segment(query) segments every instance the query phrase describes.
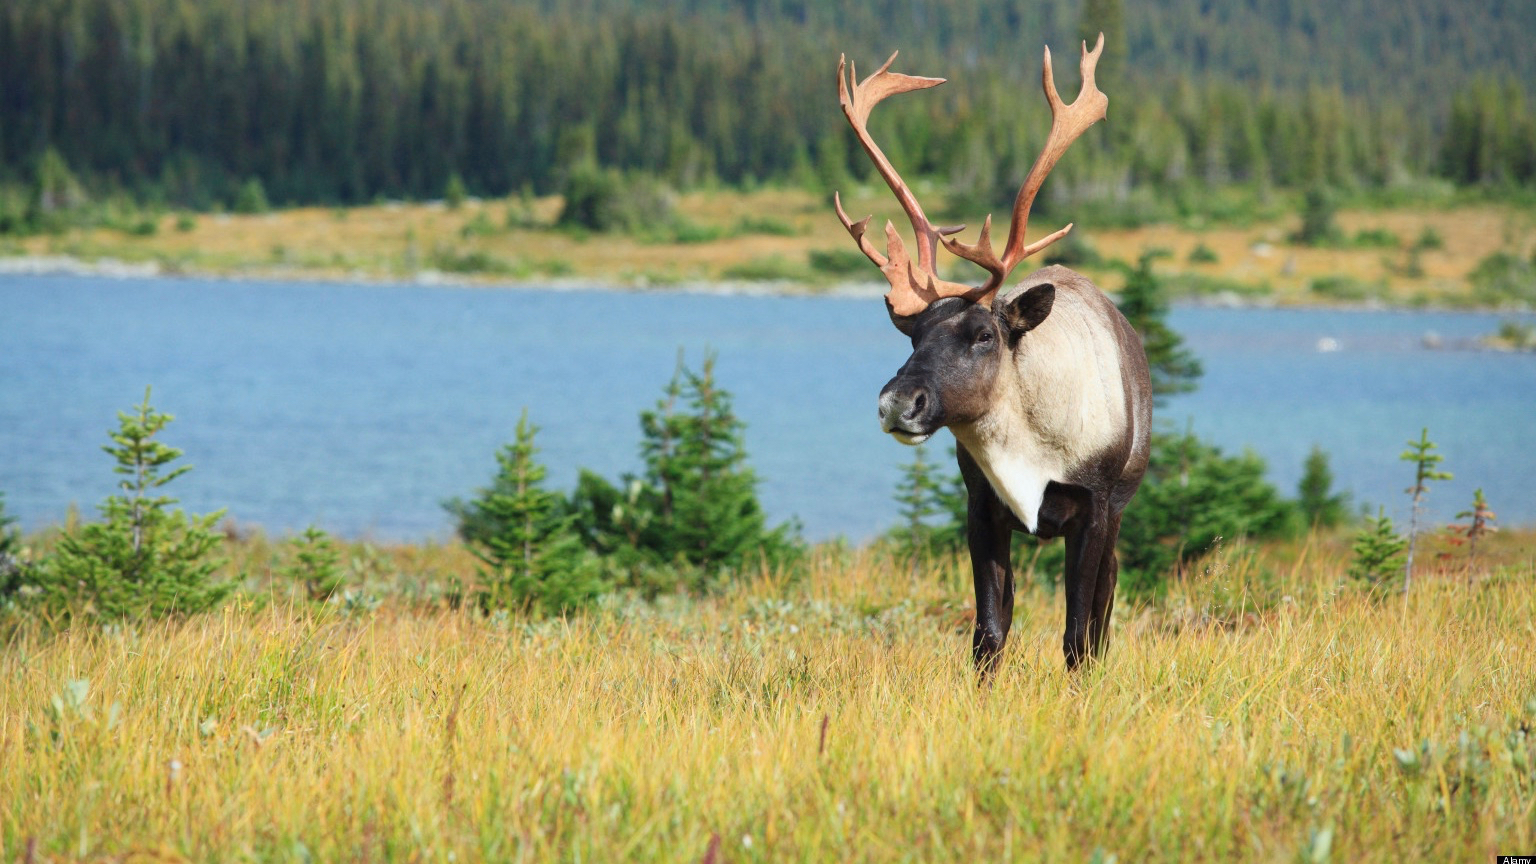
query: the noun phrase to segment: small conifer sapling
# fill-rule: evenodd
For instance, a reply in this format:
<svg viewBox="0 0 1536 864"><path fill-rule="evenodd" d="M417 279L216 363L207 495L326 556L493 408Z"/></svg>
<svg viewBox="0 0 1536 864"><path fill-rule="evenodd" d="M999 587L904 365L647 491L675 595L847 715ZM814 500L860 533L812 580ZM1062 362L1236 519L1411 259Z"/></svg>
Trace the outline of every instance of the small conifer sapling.
<svg viewBox="0 0 1536 864"><path fill-rule="evenodd" d="M1353 559L1348 571L1350 577L1373 586L1381 585L1400 572L1398 563L1409 543L1395 529L1390 518L1385 516L1384 508L1379 508L1378 517L1367 517L1353 544Z"/></svg>
<svg viewBox="0 0 1536 864"><path fill-rule="evenodd" d="M48 611L62 617L85 616L105 620L141 615L159 616L200 612L215 606L234 588L231 583L213 581L212 575L224 562L214 554L222 542L214 527L224 511L193 517L169 508L177 501L159 491L189 470L191 466L169 467L183 452L154 438L174 418L151 408L148 388L144 401L130 412L119 412L120 429L110 434L114 445L102 448L116 459L120 493L107 498L100 507L104 520L61 537L56 550L37 571L39 594Z"/></svg>
<svg viewBox="0 0 1536 864"><path fill-rule="evenodd" d="M940 497L942 491L935 475L935 466L927 460L926 447L916 446L912 461L902 469L902 479L897 488L895 498L900 507L899 511L902 521L897 538L899 552L909 560L912 578L917 577L924 554L932 545L934 529L930 523L931 518L942 512Z"/></svg>
<svg viewBox="0 0 1536 864"><path fill-rule="evenodd" d="M311 599L322 602L327 601L339 591L344 581L344 573L338 565L340 555L329 535L312 524L298 537L291 540L290 544L295 551L294 559L284 571L284 575L305 588Z"/></svg>
<svg viewBox="0 0 1536 864"><path fill-rule="evenodd" d="M1404 491L1411 497L1410 525L1407 543L1407 553L1404 566L1404 593L1409 592L1411 585L1419 521L1422 513L1424 499L1428 491L1428 482L1436 480L1453 480L1452 473L1438 470L1435 466L1443 460L1443 455L1433 452L1438 446L1427 438L1427 427L1421 431L1421 439L1408 441L1408 449L1400 455L1400 459L1415 464L1416 471L1414 484Z"/></svg>
<svg viewBox="0 0 1536 864"><path fill-rule="evenodd" d="M494 483L472 505L484 525L495 527L488 534L471 539L471 551L483 562L481 604L485 608L518 608L559 615L591 604L602 592L602 583L588 563L572 526L575 518L567 514L562 495L544 489L545 467L537 461L534 440L538 428L529 423L526 409L517 425L514 442L505 446L497 455L499 471Z"/></svg>
<svg viewBox="0 0 1536 864"><path fill-rule="evenodd" d="M1304 463L1303 474L1298 486L1298 506L1303 517L1311 527L1322 529L1333 528L1343 521L1346 504L1346 495L1332 493L1333 477L1326 452L1314 444Z"/></svg>
<svg viewBox="0 0 1536 864"><path fill-rule="evenodd" d="M1478 541L1492 533L1497 532L1498 528L1492 523L1497 520L1497 515L1491 509L1485 497L1482 488L1477 488L1474 493L1474 500L1471 509L1459 512L1455 518L1470 520L1467 525L1452 525L1453 543L1459 545L1464 542L1468 545L1468 567L1475 561Z"/></svg>
<svg viewBox="0 0 1536 864"><path fill-rule="evenodd" d="M11 526L15 524L17 520L5 513L4 493L0 491L0 556L7 556L14 555L19 549L20 540L18 534Z"/></svg>

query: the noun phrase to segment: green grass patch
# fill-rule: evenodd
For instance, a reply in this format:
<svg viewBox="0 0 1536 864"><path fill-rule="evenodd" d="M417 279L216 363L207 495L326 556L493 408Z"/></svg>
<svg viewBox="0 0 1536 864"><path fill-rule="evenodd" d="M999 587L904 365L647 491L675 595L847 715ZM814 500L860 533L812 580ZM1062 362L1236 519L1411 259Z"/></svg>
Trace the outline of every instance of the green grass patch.
<svg viewBox="0 0 1536 864"><path fill-rule="evenodd" d="M462 251L453 249L439 249L429 257L429 266L446 273L500 275L514 276L527 274L526 268L517 263L481 250Z"/></svg>
<svg viewBox="0 0 1536 864"><path fill-rule="evenodd" d="M806 279L809 274L806 267L781 255L771 255L757 258L725 268L722 272L722 278L729 280L756 281L797 281Z"/></svg>
<svg viewBox="0 0 1536 864"><path fill-rule="evenodd" d="M1243 281L1200 273L1186 272L1162 277L1170 296L1185 298L1206 298L1224 294L1233 295L1244 298L1254 298L1270 296L1274 291L1268 280L1250 281Z"/></svg>
<svg viewBox="0 0 1536 864"><path fill-rule="evenodd" d="M787 237L798 236L802 233L787 221L769 216L750 216L741 218L736 224L735 233L739 235L762 235Z"/></svg>
<svg viewBox="0 0 1536 864"><path fill-rule="evenodd" d="M1349 302L1357 302L1380 299L1386 296L1387 288L1383 282L1368 282L1344 275L1331 275L1313 279L1309 284L1309 293L1316 297L1332 301Z"/></svg>
<svg viewBox="0 0 1536 864"><path fill-rule="evenodd" d="M809 266L817 273L837 277L866 276L877 278L878 271L870 260L860 251L853 249L835 249L831 250L811 250L808 254Z"/></svg>

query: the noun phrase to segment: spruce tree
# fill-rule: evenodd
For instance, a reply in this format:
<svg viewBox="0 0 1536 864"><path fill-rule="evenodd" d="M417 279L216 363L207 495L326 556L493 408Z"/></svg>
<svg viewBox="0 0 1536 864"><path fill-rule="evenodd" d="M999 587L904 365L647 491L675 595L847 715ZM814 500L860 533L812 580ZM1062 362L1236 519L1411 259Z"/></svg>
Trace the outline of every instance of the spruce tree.
<svg viewBox="0 0 1536 864"><path fill-rule="evenodd" d="M19 550L19 534L11 527L18 521L14 518L5 513L4 493L0 491L0 556L12 556Z"/></svg>
<svg viewBox="0 0 1536 864"><path fill-rule="evenodd" d="M218 604L233 588L232 583L212 581L213 574L224 561L214 555L222 540L213 527L224 511L189 517L182 511L169 509L177 500L158 491L190 470L190 466L169 467L183 452L154 439L174 417L154 411L148 388L144 401L130 412L119 412L120 429L110 434L115 446L102 447L117 461L114 471L122 477L119 494L108 497L100 507L104 520L61 537L56 550L34 574L40 601L53 616L110 620L139 615L160 616L201 612Z"/></svg>
<svg viewBox="0 0 1536 864"><path fill-rule="evenodd" d="M543 489L546 470L535 458L537 451L534 440L538 428L530 424L525 409L517 425L515 440L497 454L499 470L494 482L470 507L480 523L489 530L470 539L471 551L486 565L481 571L483 585L480 600L483 608L517 608L558 615L589 605L602 593L604 587L594 568L587 561L572 527L575 518L565 511L562 495Z"/></svg>
<svg viewBox="0 0 1536 864"><path fill-rule="evenodd" d="M790 548L787 525L770 531L756 494L757 476L748 465L743 436L745 424L733 413L731 395L715 382L713 353L706 353L700 373L686 369L680 353L676 371L654 410L641 413L644 482L654 515L647 527L643 543L664 562L679 561L708 569L718 567L738 568L760 554L776 559Z"/></svg>
<svg viewBox="0 0 1536 864"><path fill-rule="evenodd" d="M1477 488L1474 493L1474 500L1471 509L1459 512L1456 519L1470 519L1469 525L1461 526L1452 526L1452 531L1469 546L1469 564L1475 562L1477 544L1480 539L1499 530L1493 523L1497 519L1497 515L1491 509L1485 497L1482 488Z"/></svg>
<svg viewBox="0 0 1536 864"><path fill-rule="evenodd" d="M915 578L919 575L921 561L933 549L935 529L931 523L931 518L944 512L940 496L943 491L936 476L936 467L928 461L926 449L920 445L914 448L913 460L902 469L902 478L896 489L895 500L900 506L901 525L893 532L898 554L909 561L911 575Z"/></svg>
<svg viewBox="0 0 1536 864"><path fill-rule="evenodd" d="M282 571L283 575L304 587L311 599L323 602L328 600L339 591L344 581L344 573L338 566L340 555L328 534L312 524L298 537L289 542L294 552L294 560Z"/></svg>
<svg viewBox="0 0 1536 864"><path fill-rule="evenodd" d="M1292 241L1301 245L1312 246L1335 245L1341 241L1343 236L1335 221L1337 205L1334 195L1325 185L1318 183L1308 188L1304 194L1300 228L1291 237Z"/></svg>
<svg viewBox="0 0 1536 864"><path fill-rule="evenodd" d="M1169 254L1166 250L1154 249L1143 252L1136 267L1127 271L1127 281L1120 294L1118 308L1142 339L1150 371L1154 400L1160 407L1168 396L1193 391L1203 371L1200 361L1184 346L1182 337L1164 322L1170 308L1162 284L1152 269L1154 261Z"/></svg>
<svg viewBox="0 0 1536 864"><path fill-rule="evenodd" d="M233 204L234 212L242 214L262 214L270 211L270 205L264 187L259 178L250 178L238 188Z"/></svg>
<svg viewBox="0 0 1536 864"><path fill-rule="evenodd" d="M1343 520L1347 495L1332 493L1333 476L1329 464L1327 453L1314 444L1305 461L1303 474L1298 487L1298 507L1307 524L1315 528L1326 529L1335 527Z"/></svg>
<svg viewBox="0 0 1536 864"><path fill-rule="evenodd" d="M457 210L461 208L468 195L464 182L457 171L450 173L444 188L443 196L445 205L451 210Z"/></svg>
<svg viewBox="0 0 1536 864"><path fill-rule="evenodd" d="M1408 448L1400 456L1401 460L1414 463L1416 467L1414 484L1404 491L1411 497L1410 526L1405 564L1403 589L1405 594L1411 587L1418 529L1424 498L1428 493L1428 481L1453 479L1453 474L1434 468L1443 460L1443 456L1433 452L1438 446L1428 439L1426 426L1421 432L1421 439L1408 441Z"/></svg>
<svg viewBox="0 0 1536 864"><path fill-rule="evenodd" d="M4 493L0 491L0 606L17 592L23 581L23 565L15 558L20 548L20 536L11 526L18 520L5 514L4 501Z"/></svg>
<svg viewBox="0 0 1536 864"><path fill-rule="evenodd" d="M1377 518L1366 517L1364 525L1357 534L1353 547L1354 558L1348 570L1350 577L1375 587L1385 584L1400 572L1398 562L1409 542L1397 533L1390 518L1385 516L1384 509L1380 507Z"/></svg>
<svg viewBox="0 0 1536 864"><path fill-rule="evenodd" d="M1267 538L1287 535L1293 523L1293 508L1265 478L1265 463L1250 451L1238 456L1225 456L1220 449L1188 433L1153 435L1148 469L1141 487L1124 513L1119 545L1121 575L1120 584L1128 593L1154 594L1162 590L1166 575L1208 551L1222 538Z"/></svg>

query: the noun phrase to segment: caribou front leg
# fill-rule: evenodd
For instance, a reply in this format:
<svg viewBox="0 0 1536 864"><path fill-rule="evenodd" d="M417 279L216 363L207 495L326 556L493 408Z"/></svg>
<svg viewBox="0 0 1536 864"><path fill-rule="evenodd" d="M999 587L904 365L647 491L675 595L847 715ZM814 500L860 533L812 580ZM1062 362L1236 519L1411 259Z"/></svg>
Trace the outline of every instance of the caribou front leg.
<svg viewBox="0 0 1536 864"><path fill-rule="evenodd" d="M1011 568L1010 545L1012 526L1006 510L981 471L962 446L957 446L957 456L968 492L967 513L967 538L973 571L976 605L973 639L973 660L982 682L990 682L1010 632L1013 617L1014 575Z"/></svg>

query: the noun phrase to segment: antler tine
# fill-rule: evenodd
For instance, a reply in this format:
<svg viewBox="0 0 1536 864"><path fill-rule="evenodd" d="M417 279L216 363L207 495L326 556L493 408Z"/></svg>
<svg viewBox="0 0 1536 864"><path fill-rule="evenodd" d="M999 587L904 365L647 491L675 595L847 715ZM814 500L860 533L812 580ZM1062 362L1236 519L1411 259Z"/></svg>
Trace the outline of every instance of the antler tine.
<svg viewBox="0 0 1536 864"><path fill-rule="evenodd" d="M914 232L918 248L917 261L911 261L899 236L891 224L886 223L887 253L882 257L865 237L870 217L854 223L841 208L840 199L834 199L839 218L867 257L879 266L892 286L886 299L895 315L914 316L939 296L973 295L973 287L939 280L936 269L937 246L941 240L965 227L936 227L928 218L914 195L868 132L867 121L874 107L889 96L944 84L944 79L913 76L888 71L898 54L894 53L879 69L862 81L858 81L855 67L851 68L845 55L840 56L838 71L839 102L860 143L908 216Z"/></svg>
<svg viewBox="0 0 1536 864"><path fill-rule="evenodd" d="M1050 49L1046 47L1043 60L1042 85L1053 115L1052 124L1045 146L1032 166L1016 199L1008 239L1003 258L1009 268L1066 235L1073 228L1072 223L1033 244L1025 245L1025 234L1032 205L1044 180L1071 144L1092 125L1107 116L1108 97L1098 89L1095 80L1095 69L1104 46L1104 36L1101 32L1092 51L1087 50L1086 42L1081 43L1080 69L1082 81L1078 96L1070 105L1063 102L1055 84Z"/></svg>
<svg viewBox="0 0 1536 864"><path fill-rule="evenodd" d="M854 239L862 252L878 267L883 269L887 263L887 257L879 253L866 238L867 227L872 217L867 216L857 222L852 221L841 204L839 193L834 192L834 207L839 220Z"/></svg>
<svg viewBox="0 0 1536 864"><path fill-rule="evenodd" d="M984 286L988 293L995 291L1002 283L1011 268L998 258L993 248L990 235L992 219L990 213L984 221L978 240L975 244L966 244L954 238L945 237L943 241L947 249L957 256L976 264L986 270L990 275Z"/></svg>

